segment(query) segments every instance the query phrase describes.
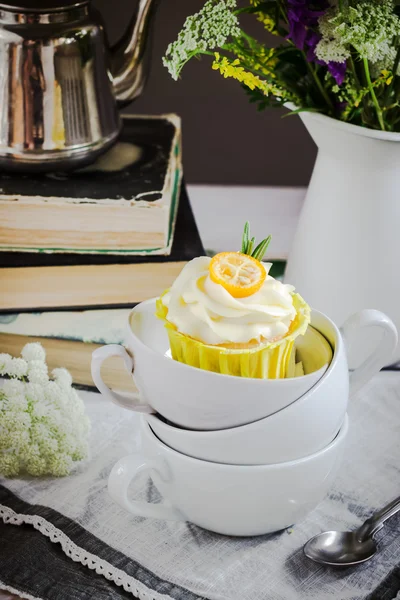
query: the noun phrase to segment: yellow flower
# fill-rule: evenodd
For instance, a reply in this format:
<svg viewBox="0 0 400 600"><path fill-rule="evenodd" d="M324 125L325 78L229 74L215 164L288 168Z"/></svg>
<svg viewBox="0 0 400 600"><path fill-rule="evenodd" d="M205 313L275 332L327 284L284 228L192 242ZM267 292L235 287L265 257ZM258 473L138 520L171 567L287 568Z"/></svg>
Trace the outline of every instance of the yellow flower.
<svg viewBox="0 0 400 600"><path fill-rule="evenodd" d="M258 21L262 23L267 31L272 32L274 31L275 27L275 21L269 16L262 13L258 13L257 18Z"/></svg>
<svg viewBox="0 0 400 600"><path fill-rule="evenodd" d="M266 81L264 81L257 76L240 65L240 60L237 58L231 61L226 57L222 57L218 52L214 53L215 58L212 64L212 69L217 70L226 78L230 77L242 83L252 90L256 89L260 89L265 95L269 95L271 93L275 96L282 96L282 90L276 86Z"/></svg>
<svg viewBox="0 0 400 600"><path fill-rule="evenodd" d="M394 78L392 73L386 69L383 69L381 72L382 75L384 80L385 80L386 85L388 85L388 86L392 83L393 79Z"/></svg>
<svg viewBox="0 0 400 600"><path fill-rule="evenodd" d="M252 90L256 88L262 90L266 95L271 91L271 86L267 82L263 81L256 75L244 69L240 64L240 60L237 58L231 61L226 57L221 57L219 53L214 52L215 59L212 65L213 70L217 70L226 78L230 77L242 83Z"/></svg>
<svg viewBox="0 0 400 600"><path fill-rule="evenodd" d="M276 23L274 19L269 15L265 13L261 9L261 11L255 13L258 21L262 23L267 31L276 35L277 35L276 27ZM263 4L263 0L250 0L251 5L257 8Z"/></svg>
<svg viewBox="0 0 400 600"><path fill-rule="evenodd" d="M254 70L260 71L264 74L274 78L275 76L274 69L278 61L275 55L275 49L270 49L260 46L257 53L254 56L254 62L253 66Z"/></svg>

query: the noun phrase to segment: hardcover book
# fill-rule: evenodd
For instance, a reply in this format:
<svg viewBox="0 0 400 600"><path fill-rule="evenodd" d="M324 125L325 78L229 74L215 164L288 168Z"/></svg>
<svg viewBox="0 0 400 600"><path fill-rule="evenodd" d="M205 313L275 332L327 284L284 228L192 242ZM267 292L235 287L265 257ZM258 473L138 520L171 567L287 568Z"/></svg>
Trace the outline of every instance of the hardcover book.
<svg viewBox="0 0 400 600"><path fill-rule="evenodd" d="M138 302L161 294L173 281L188 260L205 254L186 192L183 185L180 199L173 247L170 257L160 256L130 258L122 255L115 265L115 257L94 255L86 257L74 254L70 255L0 253L0 265L12 261L13 267L0 268L0 306L9 309L0 313L0 351L19 356L24 344L38 340L46 350L49 369L62 366L71 372L74 383L87 386L93 386L90 370L91 356L94 349L106 343L124 344L129 310ZM132 392L134 388L131 376L127 373L121 361L113 357L105 361L103 372L105 382L111 387ZM96 309L91 307L108 305L121 305L127 308ZM63 310L38 310L39 307L59 307ZM83 310L65 310L72 305L81 306ZM30 312L15 312L28 308ZM62 265L52 266L61 260Z"/></svg>
<svg viewBox="0 0 400 600"><path fill-rule="evenodd" d="M51 253L84 253L124 255L139 255L168 254L171 249L182 174L181 153L181 131L180 118L174 114L161 116L127 116L123 118L123 127L117 144L90 166L70 173L58 173L30 175L0 173L0 251L13 251Z"/></svg>
<svg viewBox="0 0 400 600"><path fill-rule="evenodd" d="M187 195L185 187L182 186L173 245L170 256L128 256L98 255L28 253L0 252L0 310L15 311L63 308L106 307L130 307L134 304L159 294L172 283L187 261L197 256L205 254Z"/></svg>

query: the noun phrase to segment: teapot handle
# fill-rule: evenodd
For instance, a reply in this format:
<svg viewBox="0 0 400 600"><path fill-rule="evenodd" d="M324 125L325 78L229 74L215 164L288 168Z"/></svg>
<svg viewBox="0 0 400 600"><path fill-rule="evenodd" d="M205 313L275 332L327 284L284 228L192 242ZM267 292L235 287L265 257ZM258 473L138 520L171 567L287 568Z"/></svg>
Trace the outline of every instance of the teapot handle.
<svg viewBox="0 0 400 600"><path fill-rule="evenodd" d="M392 320L386 315L379 311L370 309L366 309L356 313L348 318L340 329L347 349L349 348L352 340L356 337L358 330L373 327L378 327L383 330L383 337L377 346L367 359L357 368L350 375L350 397L361 390L383 367L389 363L398 342L398 332Z"/></svg>

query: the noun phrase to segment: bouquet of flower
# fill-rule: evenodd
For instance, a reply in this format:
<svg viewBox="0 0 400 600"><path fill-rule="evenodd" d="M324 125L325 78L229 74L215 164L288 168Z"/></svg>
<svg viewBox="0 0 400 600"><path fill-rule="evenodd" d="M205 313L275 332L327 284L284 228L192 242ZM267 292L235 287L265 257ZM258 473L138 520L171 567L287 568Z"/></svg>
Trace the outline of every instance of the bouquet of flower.
<svg viewBox="0 0 400 600"><path fill-rule="evenodd" d="M399 99L400 95L400 9L396 0L249 0L247 5L238 7L236 0L208 0L200 11L187 19L176 41L168 46L163 62L176 81L185 65L191 58L207 55L211 57L213 69L240 82L260 109L287 104L296 106L293 112L314 111L357 125L389 131L400 131ZM241 28L240 19L244 13L252 15L260 22L260 41L249 35ZM273 39L266 31L283 39L279 45L271 43Z"/></svg>
<svg viewBox="0 0 400 600"><path fill-rule="evenodd" d="M10 478L24 472L35 477L47 475L62 476L68 475L75 464L88 456L88 437L90 425L83 403L72 386L72 378L68 371L62 368L54 369L52 373L53 379L49 378L45 357L45 351L39 343L29 343L22 349L22 358L14 358L4 353L0 353L0 374L8 377L0 389L0 474Z"/></svg>

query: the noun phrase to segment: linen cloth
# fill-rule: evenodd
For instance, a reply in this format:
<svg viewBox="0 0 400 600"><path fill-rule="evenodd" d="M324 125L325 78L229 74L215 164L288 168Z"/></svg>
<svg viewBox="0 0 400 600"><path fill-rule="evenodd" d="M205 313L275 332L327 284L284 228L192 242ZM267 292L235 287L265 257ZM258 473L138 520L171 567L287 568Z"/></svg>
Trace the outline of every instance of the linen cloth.
<svg viewBox="0 0 400 600"><path fill-rule="evenodd" d="M111 468L120 457L140 450L139 417L135 413L116 407L96 393L80 392L92 422L91 459L66 478L0 480L4 491L0 496L0 514L8 531L33 526L37 536L42 535L60 544L62 549L74 562L84 566L118 586L123 598L129 595L146 600L393 600L400 590L400 517L393 517L378 535L379 552L373 560L356 568L335 570L316 565L304 557L302 550L304 543L318 532L330 529L346 530L357 527L375 511L400 494L400 373L384 372L375 377L368 387L350 401L349 409L350 427L344 460L328 497L302 522L282 532L253 538L231 538L208 532L188 523L167 522L133 517L115 504L107 493L107 479ZM132 485L132 498L158 502L160 497L150 480L144 477ZM0 582L3 574L0 554ZM17 495L14 500L7 490Z"/></svg>

